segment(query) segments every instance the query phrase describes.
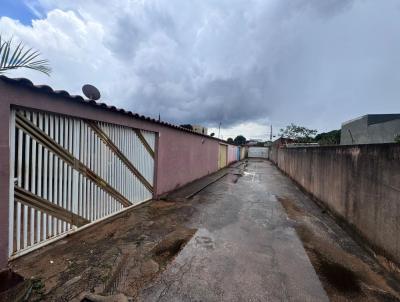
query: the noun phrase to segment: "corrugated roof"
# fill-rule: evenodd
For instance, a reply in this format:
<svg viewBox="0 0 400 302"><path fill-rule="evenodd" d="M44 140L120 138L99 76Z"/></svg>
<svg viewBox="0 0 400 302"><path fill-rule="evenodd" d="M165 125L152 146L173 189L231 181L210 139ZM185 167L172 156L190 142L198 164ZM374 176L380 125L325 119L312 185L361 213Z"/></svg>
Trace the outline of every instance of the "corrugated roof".
<svg viewBox="0 0 400 302"><path fill-rule="evenodd" d="M114 106L110 106L105 103L85 99L79 95L72 95L64 90L55 90L51 87L47 85L36 85L32 83L29 79L23 78L10 78L0 74L0 80L10 84L15 85L22 86L40 92L45 93L49 95L58 96L68 98L74 101L80 102L89 105L99 107L106 110L119 113L130 116L130 117L161 125L167 127L173 128L177 130L187 132L196 135L216 140L222 142L227 143L226 141L213 137L203 134L195 132L189 129L184 128L177 125L158 120L125 110Z"/></svg>

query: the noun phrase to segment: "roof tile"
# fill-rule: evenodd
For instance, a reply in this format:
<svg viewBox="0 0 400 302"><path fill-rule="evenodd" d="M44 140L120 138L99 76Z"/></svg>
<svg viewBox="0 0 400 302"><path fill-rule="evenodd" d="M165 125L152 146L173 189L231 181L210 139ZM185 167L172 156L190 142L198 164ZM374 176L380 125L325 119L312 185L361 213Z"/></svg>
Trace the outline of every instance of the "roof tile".
<svg viewBox="0 0 400 302"><path fill-rule="evenodd" d="M55 95L63 97L72 99L89 105L94 105L107 110L115 112L119 112L134 118L144 120L153 123L176 129L185 132L200 136L205 137L226 143L226 141L213 137L199 133L193 131L185 128L183 128L177 125L158 120L131 112L132 111L126 111L122 108L118 108L112 105L110 106L104 103L97 102L93 100L88 100L79 95L70 95L67 91L63 90L55 90L51 87L47 85L34 85L29 79L23 78L10 78L0 74L0 80L14 85L18 85L26 87L45 93L49 95Z"/></svg>

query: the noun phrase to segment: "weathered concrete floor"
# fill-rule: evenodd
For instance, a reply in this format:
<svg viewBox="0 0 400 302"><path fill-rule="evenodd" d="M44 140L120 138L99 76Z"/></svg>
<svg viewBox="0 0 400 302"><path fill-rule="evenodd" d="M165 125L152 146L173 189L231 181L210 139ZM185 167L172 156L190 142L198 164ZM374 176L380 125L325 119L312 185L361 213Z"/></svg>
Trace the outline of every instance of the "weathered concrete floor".
<svg viewBox="0 0 400 302"><path fill-rule="evenodd" d="M395 282L366 252L358 247L329 217L325 218L318 208L269 162L258 160L250 160L243 171L244 165L227 169L228 174L190 199L183 198L202 187L207 181L216 179L226 171L194 183L170 195L167 201L152 201L111 220L69 237L15 261L11 264L16 271L27 277L37 277L36 288L31 300L42 299L49 301L80 301L86 293L91 292L106 295L121 293L140 301L328 301L326 290L330 299L336 301L364 297L367 288L378 297L396 301ZM334 247L338 256L346 260L346 267L352 269L352 263L364 264L362 272L367 272L371 278L356 280L362 292L344 292L332 279L324 263L332 264L340 261L330 251ZM335 239L347 247L344 253L337 252L343 247L334 243ZM309 231L301 232L301 226ZM318 237L313 233L322 234L329 233ZM295 228L303 242L298 238Z"/></svg>
<svg viewBox="0 0 400 302"><path fill-rule="evenodd" d="M197 232L181 252L161 275L140 293L140 299L144 301L329 301L295 231L290 225L284 210L274 194L268 189L267 178L270 169L267 162L256 162L250 161L242 177L230 174L194 197L194 206L198 211L188 223L189 227L197 229ZM234 173L240 172L230 169Z"/></svg>

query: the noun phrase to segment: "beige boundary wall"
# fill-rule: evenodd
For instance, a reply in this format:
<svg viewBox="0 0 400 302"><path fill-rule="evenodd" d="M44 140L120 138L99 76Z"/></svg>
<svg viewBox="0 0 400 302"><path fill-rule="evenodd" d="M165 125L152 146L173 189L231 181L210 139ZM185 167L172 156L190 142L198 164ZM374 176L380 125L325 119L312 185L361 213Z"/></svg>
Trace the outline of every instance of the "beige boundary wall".
<svg viewBox="0 0 400 302"><path fill-rule="evenodd" d="M400 144L375 144L373 145L339 146L329 147L275 148L271 150L270 159L284 172L308 192L324 204L335 214L341 218L349 225L378 252L400 264Z"/></svg>

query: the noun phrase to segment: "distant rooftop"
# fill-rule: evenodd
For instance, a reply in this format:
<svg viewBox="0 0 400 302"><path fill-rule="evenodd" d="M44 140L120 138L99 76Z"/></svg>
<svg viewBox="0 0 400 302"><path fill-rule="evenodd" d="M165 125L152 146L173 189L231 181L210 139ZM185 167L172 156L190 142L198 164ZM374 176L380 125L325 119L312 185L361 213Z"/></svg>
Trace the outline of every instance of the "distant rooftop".
<svg viewBox="0 0 400 302"><path fill-rule="evenodd" d="M366 118L367 120L367 124L369 125L382 123L398 119L400 119L400 114L367 114L347 121L342 123L342 125L345 125L354 122L354 121Z"/></svg>
<svg viewBox="0 0 400 302"><path fill-rule="evenodd" d="M367 121L368 125L381 123L397 119L400 119L400 114L369 114L371 115L367 115Z"/></svg>

